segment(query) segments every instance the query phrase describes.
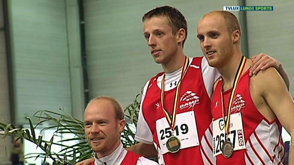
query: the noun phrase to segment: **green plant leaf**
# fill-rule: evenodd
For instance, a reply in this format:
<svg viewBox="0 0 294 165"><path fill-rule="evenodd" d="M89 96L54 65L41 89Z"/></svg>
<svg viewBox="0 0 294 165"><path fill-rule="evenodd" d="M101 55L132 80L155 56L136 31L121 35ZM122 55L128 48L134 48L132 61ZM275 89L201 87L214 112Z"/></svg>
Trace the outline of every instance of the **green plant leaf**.
<svg viewBox="0 0 294 165"><path fill-rule="evenodd" d="M26 117L26 118L29 122L31 134L34 141L36 140L35 130L33 129L35 129L31 120L29 117Z"/></svg>

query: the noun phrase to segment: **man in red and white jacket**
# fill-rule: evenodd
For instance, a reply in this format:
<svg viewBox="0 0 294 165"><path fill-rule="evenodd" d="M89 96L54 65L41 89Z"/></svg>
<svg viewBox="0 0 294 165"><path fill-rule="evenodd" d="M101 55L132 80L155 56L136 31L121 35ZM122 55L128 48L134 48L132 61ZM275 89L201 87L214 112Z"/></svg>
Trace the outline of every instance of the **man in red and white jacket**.
<svg viewBox="0 0 294 165"><path fill-rule="evenodd" d="M95 153L95 160L91 165L157 165L157 163L151 160L145 158L131 151L124 149L121 142L121 134L124 129L126 122L124 118L124 113L122 107L118 101L111 97L102 96L92 99L87 106L84 114L84 118L85 132L90 145L92 149Z"/></svg>

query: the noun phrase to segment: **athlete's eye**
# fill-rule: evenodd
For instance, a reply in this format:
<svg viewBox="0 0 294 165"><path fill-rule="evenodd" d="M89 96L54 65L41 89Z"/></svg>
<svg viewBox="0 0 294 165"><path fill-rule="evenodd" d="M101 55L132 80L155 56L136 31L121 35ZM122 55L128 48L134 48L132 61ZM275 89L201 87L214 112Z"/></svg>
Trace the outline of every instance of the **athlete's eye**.
<svg viewBox="0 0 294 165"><path fill-rule="evenodd" d="M220 34L214 32L210 34L210 37L214 39L218 37L219 35Z"/></svg>
<svg viewBox="0 0 294 165"><path fill-rule="evenodd" d="M145 33L147 34L145 34L144 32L144 37L147 41L149 39L150 35L150 34Z"/></svg>
<svg viewBox="0 0 294 165"><path fill-rule="evenodd" d="M156 32L155 35L159 37L163 35L163 33L161 32Z"/></svg>
<svg viewBox="0 0 294 165"><path fill-rule="evenodd" d="M85 122L84 125L87 129L88 128L93 125L92 124L91 122Z"/></svg>
<svg viewBox="0 0 294 165"><path fill-rule="evenodd" d="M204 36L202 35L198 35L197 37L201 43L202 42L204 41Z"/></svg>

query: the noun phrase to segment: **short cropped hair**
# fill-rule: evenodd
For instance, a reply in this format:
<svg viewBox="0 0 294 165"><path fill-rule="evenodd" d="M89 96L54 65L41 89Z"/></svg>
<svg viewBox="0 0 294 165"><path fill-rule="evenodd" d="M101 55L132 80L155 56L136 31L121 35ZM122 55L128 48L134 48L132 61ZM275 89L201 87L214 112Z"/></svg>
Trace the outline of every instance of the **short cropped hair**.
<svg viewBox="0 0 294 165"><path fill-rule="evenodd" d="M87 105L86 110L88 106L93 102L99 100L108 100L112 104L115 111L116 117L116 119L120 120L124 119L125 115L124 116L124 111L122 106L115 98L108 96L99 96L95 98L90 101Z"/></svg>
<svg viewBox="0 0 294 165"><path fill-rule="evenodd" d="M225 23L227 26L228 30L230 33L236 30L239 30L241 36L241 27L239 22L236 16L232 13L228 11L216 10L217 11L213 11L205 15L208 15L212 13L216 13L220 15L224 18L225 22Z"/></svg>
<svg viewBox="0 0 294 165"><path fill-rule="evenodd" d="M169 6L160 6L162 7L157 7L151 10L144 14L143 18L142 16L142 21L145 22L145 20L149 19L153 17L163 16L167 17L170 23L171 28L174 35L177 33L180 28L182 28L186 31L185 40L184 40L182 45L184 45L184 43L187 38L188 31L187 30L187 22L185 18L181 12L177 9L173 7Z"/></svg>

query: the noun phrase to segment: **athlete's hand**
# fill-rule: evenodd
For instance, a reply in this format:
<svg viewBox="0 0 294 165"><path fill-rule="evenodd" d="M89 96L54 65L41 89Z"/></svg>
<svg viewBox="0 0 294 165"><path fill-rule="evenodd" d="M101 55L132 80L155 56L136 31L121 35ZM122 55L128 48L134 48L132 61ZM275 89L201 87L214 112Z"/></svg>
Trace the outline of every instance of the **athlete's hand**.
<svg viewBox="0 0 294 165"><path fill-rule="evenodd" d="M264 53L260 53L260 54L253 56L252 59L253 64L249 74L251 76L255 75L260 71L266 70L267 69L271 67L273 67L277 69L278 71L281 66L281 63L275 59Z"/></svg>
<svg viewBox="0 0 294 165"><path fill-rule="evenodd" d="M91 159L87 159L80 162L76 163L76 165L91 165L91 163L92 163L96 160L93 158L89 158Z"/></svg>

